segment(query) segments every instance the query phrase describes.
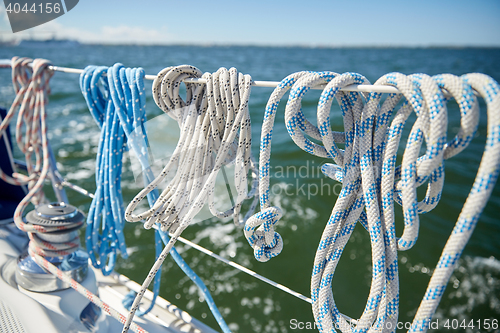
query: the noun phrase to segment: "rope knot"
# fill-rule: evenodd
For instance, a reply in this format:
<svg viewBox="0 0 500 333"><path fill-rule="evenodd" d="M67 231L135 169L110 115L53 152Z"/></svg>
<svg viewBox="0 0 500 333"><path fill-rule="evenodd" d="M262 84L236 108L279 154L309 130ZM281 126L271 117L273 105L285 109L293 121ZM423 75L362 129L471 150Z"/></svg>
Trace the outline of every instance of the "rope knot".
<svg viewBox="0 0 500 333"><path fill-rule="evenodd" d="M282 216L282 210L278 207L269 207L249 218L245 224L244 231L245 236L250 245L254 250L254 255L256 259L262 262L265 262L281 253L283 246L283 242L280 234L274 231L274 226Z"/></svg>

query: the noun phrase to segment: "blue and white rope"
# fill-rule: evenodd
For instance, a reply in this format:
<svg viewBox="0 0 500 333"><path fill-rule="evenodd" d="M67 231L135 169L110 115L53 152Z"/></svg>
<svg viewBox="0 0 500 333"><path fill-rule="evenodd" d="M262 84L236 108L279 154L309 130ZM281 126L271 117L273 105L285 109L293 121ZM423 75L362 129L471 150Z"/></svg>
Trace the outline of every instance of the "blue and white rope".
<svg viewBox="0 0 500 333"><path fill-rule="evenodd" d="M269 207L269 172L270 144L275 113L280 99L293 84L285 112L285 122L290 136L300 148L316 156L332 158L337 164L326 164L321 168L326 175L344 184L323 234L316 254L311 283L314 316L321 332L339 330L346 332L363 331L392 332L396 329L399 301L397 250L406 250L414 245L418 236L418 214L432 210L440 199L444 181L444 159L450 158L464 149L473 137L478 125L478 105L472 87L486 99L488 106L488 142L475 184L439 262L410 331L414 332L426 330L453 269L489 196L498 175L500 156L500 100L498 83L483 74L471 74L460 78L448 74L431 77L421 74L407 76L397 73L386 74L374 84L396 86L403 94L389 94L380 106L382 94L378 93L363 96L359 93L338 91L348 84L368 84L367 80L356 73L334 74L300 72L289 76L283 80L270 97L264 118L261 140L260 177L261 212L248 220L245 234L254 248L257 260L265 261L279 253L269 251L279 245L269 236L274 234L273 225L281 215L278 207ZM359 321L348 321L338 311L333 296L331 286L334 272L344 248L358 219L370 233L372 252L372 284L365 309ZM318 139L306 124L312 124L304 118L300 108L303 95L313 86L327 82L318 105L317 125L323 146L312 142L305 135ZM447 111L444 91L457 101L461 114L461 130L450 142L446 143ZM396 167L397 151L406 121L413 110L418 116L409 135L401 166ZM329 115L333 96L337 99L343 114L345 133L332 133ZM395 237L394 200L403 206L405 225L402 238ZM417 202L416 187L428 183L426 196L421 202ZM256 236L246 231L253 231L257 221L262 221L261 233ZM257 236L263 237L269 248L255 246ZM424 139L427 147L425 155L418 156ZM335 144L344 141L346 150L339 149ZM395 108L404 96L404 102L396 113Z"/></svg>
<svg viewBox="0 0 500 333"><path fill-rule="evenodd" d="M146 184L154 178L148 162L148 158L147 137L145 129L146 116L145 103L145 92L144 79L145 73L142 68L126 68L120 64L116 64L108 69L107 76L109 90L108 95L111 99L120 120L120 123L126 135L130 152L135 154L142 167L144 183ZM139 317L152 310L159 292L161 277L161 271L155 278L153 290L153 300L148 308L138 313ZM162 240L158 230L155 233L155 249L156 257L159 256L162 250ZM151 206L158 196L157 192L153 191L148 196L148 201ZM126 298L124 304L131 301ZM180 257L181 263L184 263Z"/></svg>
<svg viewBox="0 0 500 333"><path fill-rule="evenodd" d="M304 71L292 74L283 79L273 92L268 101L266 107L262 125L260 146L259 169L259 185L260 205L261 211L247 220L244 230L245 236L250 245L254 250L254 255L257 260L264 262L278 255L281 251L283 247L283 243L280 234L274 231L274 226L278 222L282 215L282 210L278 207L271 206L269 195L271 143L272 139L275 116L280 100L298 79L312 73ZM299 123L303 131L315 139L320 139L319 129L308 121L304 116L300 108L296 116L300 121ZM338 74L330 72L317 73L322 83ZM338 142L344 142L344 138L343 133L332 132Z"/></svg>
<svg viewBox="0 0 500 333"><path fill-rule="evenodd" d="M498 178L500 159L500 86L496 81L484 74L473 73L460 77L465 87L463 96L470 96L471 90L468 86L472 87L486 102L488 123L486 147L473 185L460 214L457 222L444 248L440 258L431 278L423 299L418 309L409 332L425 332L428 328L434 314L456 264L471 235L488 200ZM470 110L470 118L462 110L462 120L461 129L453 141L446 146L445 156L450 157L464 148L470 141L477 126L477 107L473 106ZM469 106L465 100L457 101L461 107ZM443 79L438 76L438 80Z"/></svg>

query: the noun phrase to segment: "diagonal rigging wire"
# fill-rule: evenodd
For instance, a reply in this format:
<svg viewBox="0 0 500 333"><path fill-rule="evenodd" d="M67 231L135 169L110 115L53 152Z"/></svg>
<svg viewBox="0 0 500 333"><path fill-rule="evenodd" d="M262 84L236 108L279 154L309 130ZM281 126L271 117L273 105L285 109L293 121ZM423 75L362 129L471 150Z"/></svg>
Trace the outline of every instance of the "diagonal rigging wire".
<svg viewBox="0 0 500 333"><path fill-rule="evenodd" d="M311 299L281 284L267 278L239 264L222 257L211 251L193 242L182 237L179 237L178 240L183 243L226 264L239 270L249 275L277 288L306 302L311 303ZM93 199L94 195L79 186L72 183L65 179L61 184ZM157 229L158 228L155 224L153 228Z"/></svg>

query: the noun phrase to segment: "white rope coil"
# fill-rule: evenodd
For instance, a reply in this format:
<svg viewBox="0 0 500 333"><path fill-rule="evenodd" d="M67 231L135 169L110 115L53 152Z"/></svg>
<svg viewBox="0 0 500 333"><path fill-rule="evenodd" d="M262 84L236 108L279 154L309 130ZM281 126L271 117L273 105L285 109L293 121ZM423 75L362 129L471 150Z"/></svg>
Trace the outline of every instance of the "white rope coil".
<svg viewBox="0 0 500 333"><path fill-rule="evenodd" d="M185 77L200 77L202 72L191 66L180 66L163 69L153 84L153 97L160 108L179 123L181 130L180 138L171 158L158 177L136 196L128 206L126 212L126 220L135 222L146 219L145 228L151 228L154 223L160 222L163 230L173 231L183 218L189 211L189 221L196 215L208 198L209 208L213 215L221 218L233 215L236 225L240 224L238 215L243 201L255 197L256 181L252 186L252 190L248 192L247 177L250 170L256 179L256 168L250 149L251 142L250 119L248 112L248 99L250 91L250 77L240 74L233 68L229 70L222 68L214 74L205 73L203 77L208 80L207 85L193 84L186 84L186 103L179 95L180 83ZM237 192L235 206L224 212L220 212L215 208L214 197L214 189L215 179L222 166L230 163L235 163L235 174L234 181ZM170 174L175 172L175 176L162 193L154 206L147 211L136 215L132 213L145 195L155 188ZM199 191L203 189L206 183L206 198L199 197ZM191 207L196 202L198 207Z"/></svg>
<svg viewBox="0 0 500 333"><path fill-rule="evenodd" d="M500 160L500 87L494 80L483 74L469 74L459 78L452 75L429 76L421 74L407 76L397 73L386 74L373 85L374 89L396 88L402 94L390 94L380 106L382 93L346 92L349 86L370 84L365 78L356 73L300 72L285 78L273 93L266 108L261 141L260 174L261 211L248 220L245 227L245 234L259 261L266 261L280 253L283 244L281 236L273 230L282 213L278 207L271 207L269 201L269 169L270 145L276 108L282 96L291 88L285 114L287 130L296 144L307 152L325 158L332 158L336 164L326 164L321 168L327 176L344 184L321 239L316 255L311 284L313 312L320 331L344 331L394 332L396 328L399 300L397 250L406 250L414 246L418 238L419 214L432 210L439 202L444 182L444 160L457 154L469 144L478 127L479 109L474 90L487 101L488 133L486 148L472 189L438 263L409 332L426 332L445 289L454 267L468 241L498 177ZM127 219L134 221L145 219L147 229L156 223L175 234L148 275L125 323L126 332L144 292L177 239L203 205L208 201L211 212L218 217L234 216L235 224L241 224L238 216L244 200L256 196L255 181L249 193L247 183L249 171L255 176L255 166L250 153L250 119L248 115L248 101L251 79L232 70L202 75L195 67L179 66L161 71L154 84L153 96L159 107L180 123L181 138L172 158L159 176L147 188L140 192L127 209ZM34 60L33 72L27 67L31 60L14 58L12 62L16 98L10 111L0 125L0 136L19 107L16 139L27 159L30 176L0 174L1 178L12 184L27 184L30 191L15 212L15 223L23 230L30 232L50 232L50 228L25 224L21 218L28 202L39 203L43 198L40 190L49 168L44 106L47 101L48 81L52 73L47 61ZM365 310L358 321L348 321L337 309L331 288L334 273L344 247L353 231L356 221L360 221L370 233L372 252L372 282ZM218 212L214 204L214 189L217 172L227 163L235 163L236 204L228 211ZM302 96L313 87L326 84L318 104L317 127L308 121L300 109ZM176 174L162 194L162 199L149 211L134 215L133 211L144 197L170 174ZM451 141L446 142L447 124L447 102L451 95L460 107L461 129ZM335 96L343 113L345 133L331 132L329 112ZM397 152L408 117L414 110L417 116L409 135L401 166L396 166ZM396 238L394 220L394 200L402 205L405 225L402 237ZM179 97L180 82L201 78L207 85L187 83L187 102ZM36 260L60 278L61 272L51 268L37 253L44 254L38 250L30 249ZM415 188L427 184L426 198L418 202ZM425 140L426 153L420 157L421 148ZM345 150L338 149L336 143L345 143ZM395 107L404 98L402 106L396 111ZM322 141L321 146L308 138Z"/></svg>
<svg viewBox="0 0 500 333"><path fill-rule="evenodd" d="M256 167L251 154L251 126L248 105L251 86L251 76L238 73L233 67L229 70L222 68L213 74L206 73L202 75L195 67L185 65L163 69L153 84L153 97L160 108L179 123L181 131L179 141L171 158L158 177L154 180L134 198L127 208L125 215L127 220L133 222L145 219L145 227L150 228L157 222L163 231L171 231L172 237L153 266L133 304L126 324L122 331L126 332L144 292L179 236L206 203L214 216L221 217L233 216L235 224L240 225L239 214L243 200L254 198L250 208L250 214L257 203L255 180L250 191L248 191L248 176L250 172L256 178ZM218 211L215 206L214 192L216 177L221 168L228 163L234 163L235 169L234 183L237 192L234 206L225 212ZM142 199L171 173L176 173L151 209L135 215L134 211ZM207 81L206 86L198 84L186 84L186 102L179 96L181 81L190 77L204 77Z"/></svg>

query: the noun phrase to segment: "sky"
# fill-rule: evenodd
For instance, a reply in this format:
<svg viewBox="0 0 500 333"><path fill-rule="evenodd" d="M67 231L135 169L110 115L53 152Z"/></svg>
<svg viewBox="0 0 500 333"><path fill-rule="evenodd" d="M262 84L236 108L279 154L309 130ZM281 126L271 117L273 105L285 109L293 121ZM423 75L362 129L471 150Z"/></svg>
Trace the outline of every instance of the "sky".
<svg viewBox="0 0 500 333"><path fill-rule="evenodd" d="M2 40L28 38L47 39L52 37L73 39L89 43L130 44L223 44L283 46L288 45L317 46L487 46L500 47L500 0L422 0L418 1L390 0L322 0L299 1L295 0L259 0L255 1L205 0L176 1L170 0L80 0L76 7L59 18L23 32L13 34L6 14L4 3L0 4L0 36Z"/></svg>

